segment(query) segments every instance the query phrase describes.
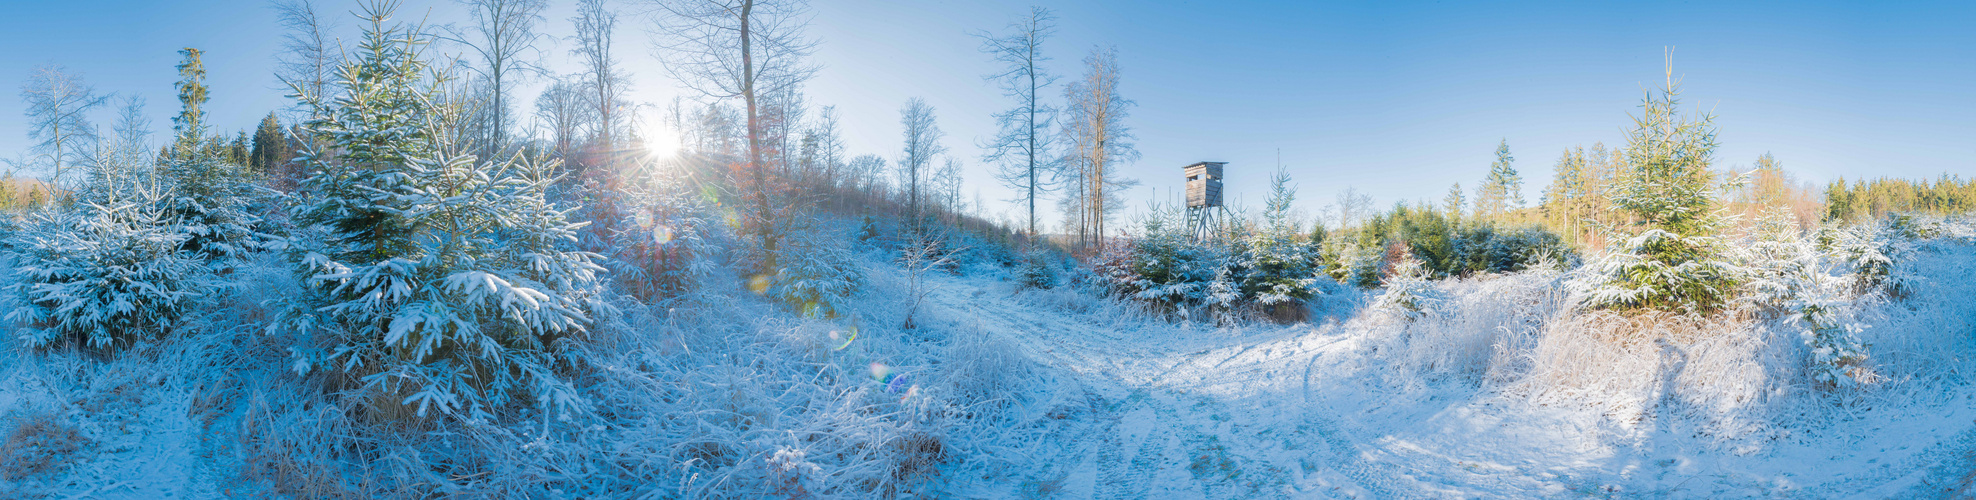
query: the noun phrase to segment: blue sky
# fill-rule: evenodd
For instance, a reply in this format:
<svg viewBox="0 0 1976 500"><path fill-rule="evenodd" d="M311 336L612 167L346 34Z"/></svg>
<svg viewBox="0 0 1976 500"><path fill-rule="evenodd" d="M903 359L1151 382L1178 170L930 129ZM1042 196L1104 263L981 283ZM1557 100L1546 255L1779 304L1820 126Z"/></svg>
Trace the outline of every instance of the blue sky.
<svg viewBox="0 0 1976 500"><path fill-rule="evenodd" d="M1134 2L1104 1L1046 2L1059 15L1059 35L1048 45L1054 73L1072 78L1079 60L1095 46L1117 46L1124 72L1121 92L1139 103L1129 120L1144 158L1125 171L1144 184L1128 197L1136 207L1178 185L1180 166L1200 160L1228 161L1231 195L1257 206L1279 158L1301 188L1301 207L1316 212L1346 186L1373 195L1381 206L1400 200L1439 199L1457 181L1470 189L1485 174L1497 141L1507 139L1534 203L1562 149L1597 142L1618 145L1645 88L1662 80L1662 47L1675 46L1675 73L1684 79L1687 104L1719 115L1722 166L1745 165L1767 150L1807 181L1874 176L1919 177L1976 173L1976 3L1498 2ZM853 154L899 155L898 108L912 96L934 105L952 151L970 163L968 196L978 189L994 211L1014 213L1006 191L989 178L974 143L994 133L990 114L1007 104L981 76L995 70L969 31L1001 29L1031 4L1012 1L939 2L824 0L812 3L821 74L807 86L812 103L838 105ZM0 81L18 86L36 64L57 63L81 74L101 91L143 95L158 130L169 128L178 47L206 49L213 93L209 117L221 129L245 129L271 109L287 105L271 74L279 37L272 11L261 1L130 2L36 2L11 7L0 25ZM641 100L660 104L681 93L655 63L637 4L626 4L619 43ZM408 1L400 18L426 17L437 23L463 19L459 8L448 2ZM0 155L11 157L28 143L20 119L0 119ZM570 1L555 1L546 30L554 36L568 33ZM563 68L567 43L544 50L548 67ZM18 97L0 99L0 117L20 117ZM353 2L322 2L329 11L348 10Z"/></svg>

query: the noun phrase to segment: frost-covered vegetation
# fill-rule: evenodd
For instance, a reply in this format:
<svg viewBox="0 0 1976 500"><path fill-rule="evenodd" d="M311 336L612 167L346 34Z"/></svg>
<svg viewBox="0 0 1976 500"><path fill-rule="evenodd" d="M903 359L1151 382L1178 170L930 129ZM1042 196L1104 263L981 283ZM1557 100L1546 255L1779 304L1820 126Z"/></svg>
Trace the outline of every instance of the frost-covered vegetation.
<svg viewBox="0 0 1976 500"><path fill-rule="evenodd" d="M810 73L801 2L763 2L746 20L712 2L667 1L653 34L678 77L714 98L669 108L671 131L636 128L610 41L619 10L599 0L580 1L574 21L583 73L560 76L536 102L543 138L510 129L498 51L464 69L432 51L442 41L480 49L507 43L395 20L393 2L363 3L350 51L327 45L308 3L283 4L297 46L282 72L296 99L291 127L271 113L254 134L228 138L206 125L202 52L183 50L173 135L161 149L147 142L139 101L128 102L114 139L50 136L85 125L64 114L39 123L50 179L0 182L0 309L0 496L683 498L1218 497L1967 495L1968 464L1976 394L1961 363L1976 356L1976 220L1958 211L1963 183L1946 179L1903 199L1887 184L1833 189L1821 206L1767 154L1749 174L1716 170L1713 117L1681 114L1674 81L1647 98L1623 148L1567 151L1543 200L1527 207L1506 139L1471 205L1458 185L1443 206L1405 201L1379 213L1349 192L1323 216L1304 212L1288 169L1253 216L1243 207L1202 235L1181 208L1156 206L1119 237L1105 234L1128 184L1116 169L1134 159L1116 53L1093 52L1055 124L1038 46L1053 33L1051 13L1037 8L983 47L1009 71L991 76L1014 101L986 158L1025 196L1022 222L988 222L961 198L960 160L947 154L932 106L915 98L901 112L903 157L849 156L833 107L810 110L799 88ZM41 109L87 109L96 101L56 71L32 85L50 85ZM1066 235L1039 234L1036 196L1059 187ZM471 2L479 23L508 6L539 23L542 3ZM679 152L647 151L666 132L679 135Z"/></svg>

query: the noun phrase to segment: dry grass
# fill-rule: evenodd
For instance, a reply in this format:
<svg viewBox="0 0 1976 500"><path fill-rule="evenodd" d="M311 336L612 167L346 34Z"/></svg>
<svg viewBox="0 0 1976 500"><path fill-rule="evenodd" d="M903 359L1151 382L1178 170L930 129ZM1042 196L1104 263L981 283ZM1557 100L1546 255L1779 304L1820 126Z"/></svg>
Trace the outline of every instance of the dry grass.
<svg viewBox="0 0 1976 500"><path fill-rule="evenodd" d="M48 473L73 460L78 452L89 444L89 439L82 435L78 427L54 411L40 411L7 418L11 428L4 442L0 442L0 479L13 482Z"/></svg>

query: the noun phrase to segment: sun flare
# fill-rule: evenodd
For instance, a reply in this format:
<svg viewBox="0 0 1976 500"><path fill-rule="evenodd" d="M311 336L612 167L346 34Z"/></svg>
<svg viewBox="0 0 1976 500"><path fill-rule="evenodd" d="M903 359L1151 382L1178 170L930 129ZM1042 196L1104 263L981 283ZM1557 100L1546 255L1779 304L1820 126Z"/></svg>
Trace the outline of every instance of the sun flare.
<svg viewBox="0 0 1976 500"><path fill-rule="evenodd" d="M654 121L643 126L640 134L645 153L654 158L669 158L679 153L679 140L678 135L673 128L667 126L661 121Z"/></svg>

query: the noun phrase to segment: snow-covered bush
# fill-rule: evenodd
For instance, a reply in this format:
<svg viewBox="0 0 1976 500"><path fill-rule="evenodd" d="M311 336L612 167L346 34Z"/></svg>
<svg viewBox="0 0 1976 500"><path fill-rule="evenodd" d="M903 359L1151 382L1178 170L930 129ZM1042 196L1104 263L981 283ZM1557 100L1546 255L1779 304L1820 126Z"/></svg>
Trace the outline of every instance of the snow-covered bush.
<svg viewBox="0 0 1976 500"><path fill-rule="evenodd" d="M545 198L558 163L519 155L497 162L471 156L449 128L458 122L460 110L445 104L443 81L432 81L420 52L428 38L401 26L385 27L388 12L371 11L362 41L339 71L338 96L302 95L318 116L303 127L317 139L301 153L311 173L293 217L305 230L291 250L294 269L308 290L271 329L303 335L295 363L296 372L335 371L353 378L367 407L382 418L449 416L479 421L513 403L531 402L546 411L581 410L585 402L556 372L568 362L566 340L586 332L595 314L610 310L597 300L600 271L595 254L574 250L576 224Z"/></svg>
<svg viewBox="0 0 1976 500"><path fill-rule="evenodd" d="M1037 250L1026 253L1023 258L1013 277L1014 283L1021 288L1048 289L1058 285L1061 272L1056 257L1047 251Z"/></svg>
<svg viewBox="0 0 1976 500"><path fill-rule="evenodd" d="M1766 214L1754 228L1752 241L1736 249L1745 278L1742 300L1761 315L1778 318L1801 331L1811 357L1808 366L1815 383L1825 387L1854 386L1877 378L1865 364L1868 350L1856 335L1864 326L1848 317L1858 303L1845 279L1834 275L1827 254L1817 251L1813 242L1804 239L1793 216L1789 212L1777 211Z"/></svg>
<svg viewBox="0 0 1976 500"><path fill-rule="evenodd" d="M85 203L68 212L37 212L13 239L17 251L11 259L21 281L6 286L15 308L6 317L25 326L19 332L20 340L35 348L70 342L95 349L115 349L170 330L192 297L200 296L206 287L205 273L196 258L181 250L186 234L173 231L163 213L139 203L108 206Z"/></svg>
<svg viewBox="0 0 1976 500"><path fill-rule="evenodd" d="M1304 319L1304 303L1318 291L1317 256L1309 254L1307 242L1291 219L1290 209L1296 195L1285 172L1278 172L1272 179L1272 193L1264 212L1264 218L1246 242L1246 246L1235 258L1243 297L1254 302L1275 319L1286 322Z"/></svg>
<svg viewBox="0 0 1976 500"><path fill-rule="evenodd" d="M1408 254L1401 257L1393 267L1386 281L1386 290L1374 301L1373 308L1390 312L1410 321L1435 312L1445 300L1429 280L1429 272L1422 261Z"/></svg>
<svg viewBox="0 0 1976 500"><path fill-rule="evenodd" d="M835 318L848 313L848 300L862 289L865 280L861 269L854 261L849 249L828 239L813 227L792 231L778 249L779 256L776 260L780 268L767 279L764 293L782 302L803 316L822 318Z"/></svg>

